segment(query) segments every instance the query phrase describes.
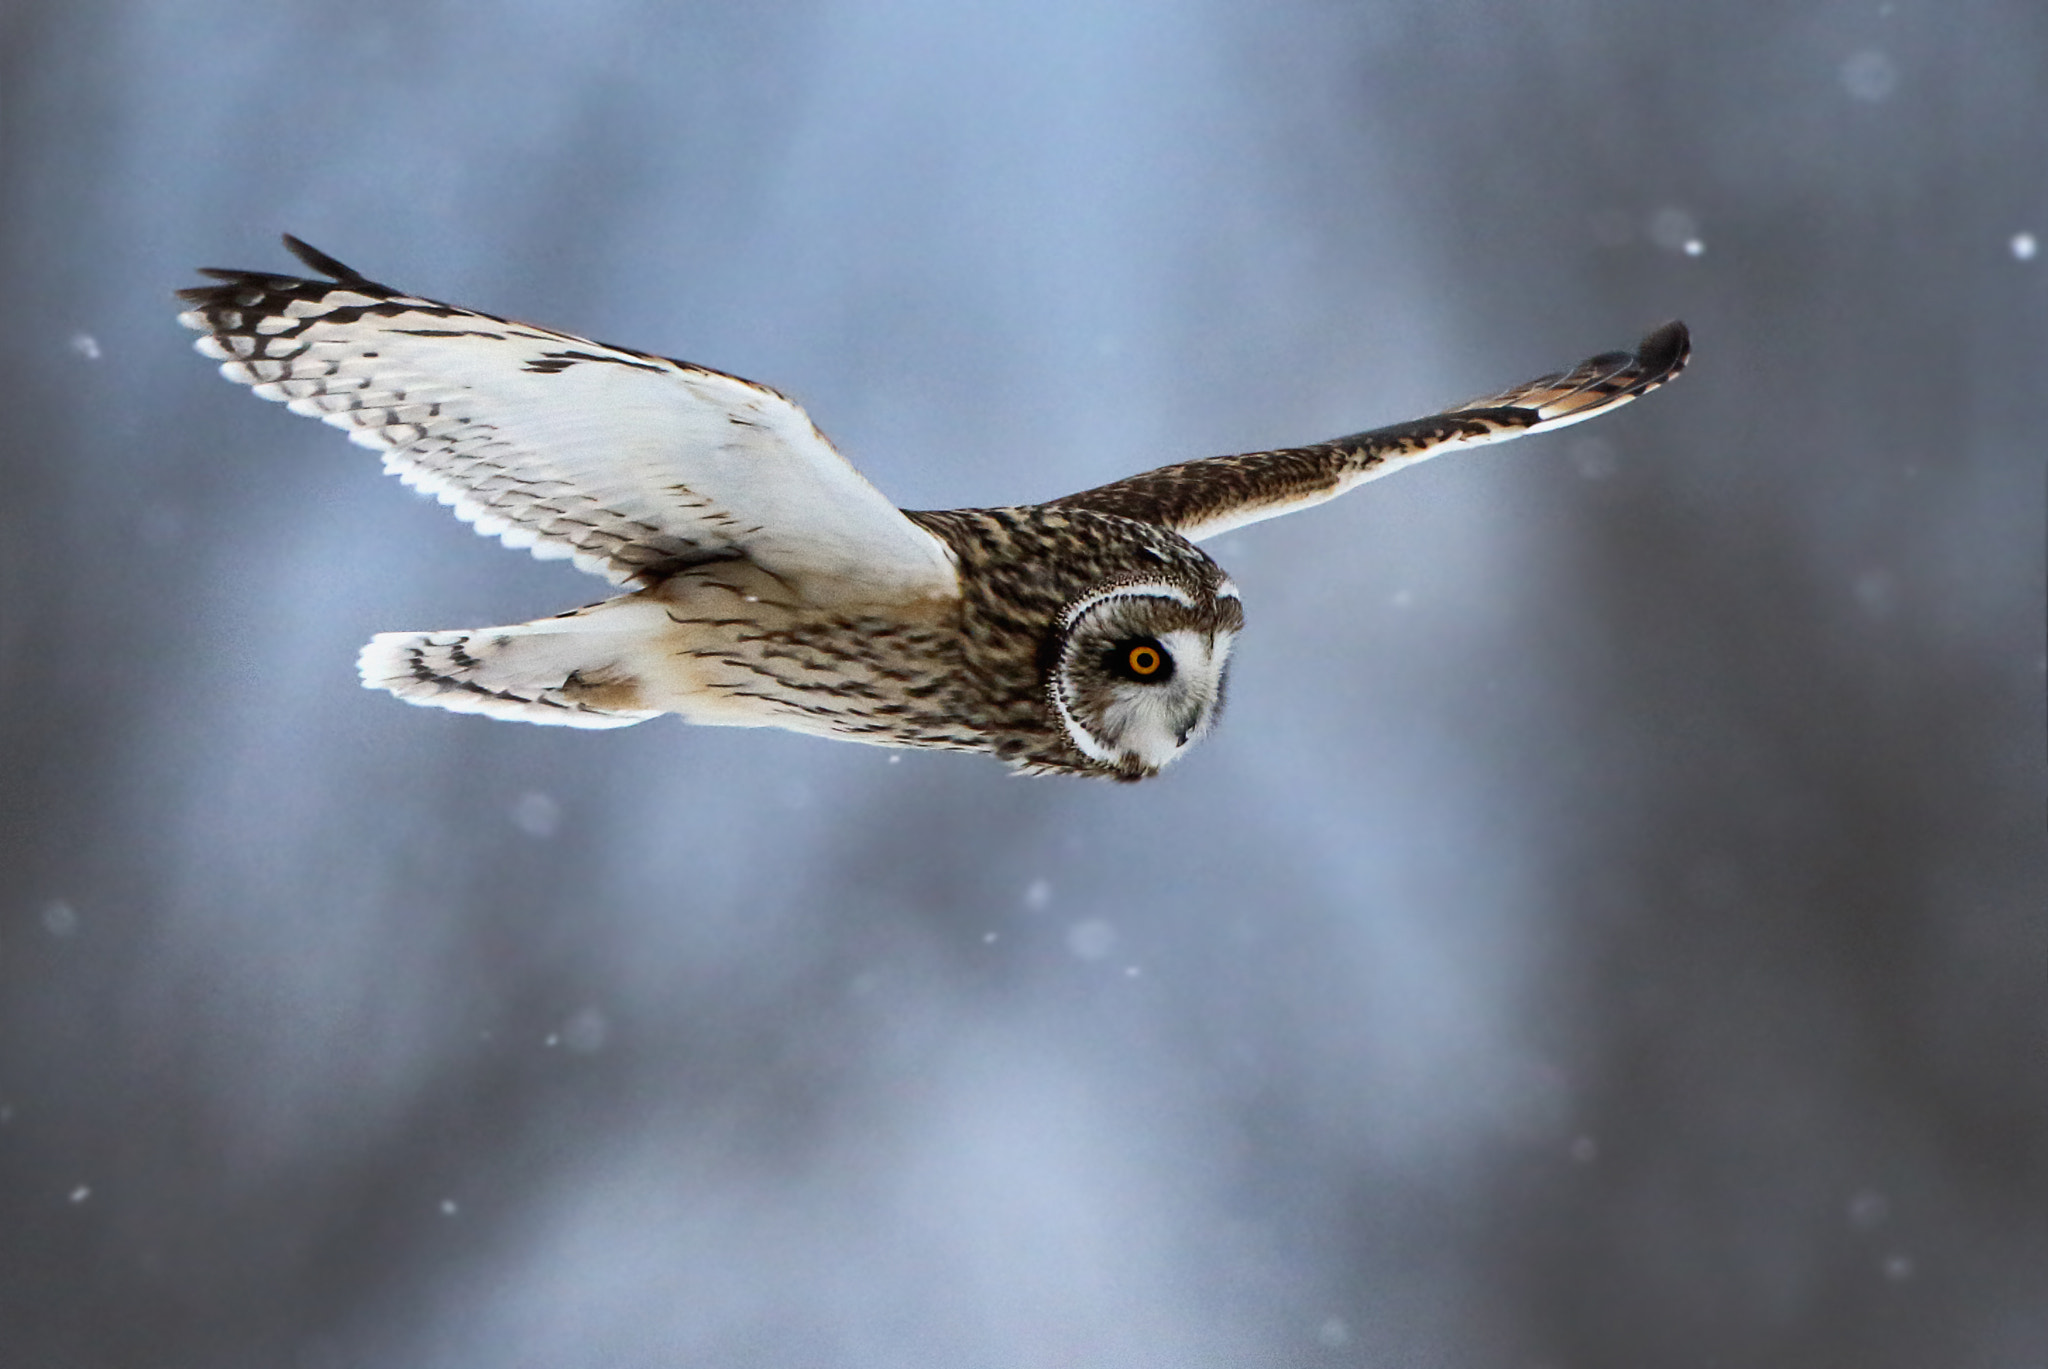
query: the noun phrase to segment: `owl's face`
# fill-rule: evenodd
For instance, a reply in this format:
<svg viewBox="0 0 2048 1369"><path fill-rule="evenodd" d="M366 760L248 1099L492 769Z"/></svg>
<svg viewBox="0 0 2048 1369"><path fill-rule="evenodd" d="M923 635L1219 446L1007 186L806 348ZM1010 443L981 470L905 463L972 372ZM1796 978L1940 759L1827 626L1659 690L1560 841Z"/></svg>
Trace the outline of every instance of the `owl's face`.
<svg viewBox="0 0 2048 1369"><path fill-rule="evenodd" d="M1229 652L1244 617L1236 591L1226 582L1200 594L1170 583L1127 583L1100 589L1076 601L1061 614L1056 631L1057 654L1049 685L1051 700L1073 746L1116 778L1136 781L1154 775L1205 734L1221 712Z"/></svg>

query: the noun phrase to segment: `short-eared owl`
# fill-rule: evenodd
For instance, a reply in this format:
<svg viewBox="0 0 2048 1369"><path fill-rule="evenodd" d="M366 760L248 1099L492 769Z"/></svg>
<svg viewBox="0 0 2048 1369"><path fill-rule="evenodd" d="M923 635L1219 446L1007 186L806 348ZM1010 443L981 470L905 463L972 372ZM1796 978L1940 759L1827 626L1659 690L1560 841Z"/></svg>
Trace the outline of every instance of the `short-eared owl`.
<svg viewBox="0 0 2048 1369"><path fill-rule="evenodd" d="M377 635L360 653L361 680L410 702L537 723L613 728L672 712L696 723L776 727L879 744L987 751L1020 770L1139 779L1154 775L1206 732L1217 716L1242 608L1232 581L1194 544L1224 530L1307 507L1438 452L1543 431L1601 414L1669 381L1687 361L1688 333L1675 321L1653 331L1633 353L1613 353L1430 417L1310 446L1184 462L1034 506L928 512L898 510L844 460L795 403L771 389L721 372L402 294L287 236L286 245L324 280L210 269L217 283L182 291L199 350L257 393L346 430L404 481L439 498L480 532L608 578L628 591L587 608L515 626Z"/></svg>

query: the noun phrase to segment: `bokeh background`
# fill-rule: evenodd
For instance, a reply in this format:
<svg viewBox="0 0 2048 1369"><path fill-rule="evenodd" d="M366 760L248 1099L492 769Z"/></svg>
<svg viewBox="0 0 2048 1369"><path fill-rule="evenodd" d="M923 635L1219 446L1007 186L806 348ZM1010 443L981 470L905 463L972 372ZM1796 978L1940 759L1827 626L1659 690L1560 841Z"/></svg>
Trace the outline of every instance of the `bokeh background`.
<svg viewBox="0 0 2048 1369"><path fill-rule="evenodd" d="M2044 393L2048 393L2048 9L2036 1L1671 5L1602 0L1211 3L20 3L0 7L0 398L0 1365L31 1367L974 1366L1999 1367L2048 1363L2048 1075L2044 1045ZM284 268L283 229L405 288L710 364L790 390L882 488L910 508L1031 502L1178 458L1310 441L1418 414L1688 319L1698 356L1682 383L1595 425L1429 465L1310 514L1216 540L1250 613L1224 727L1158 782L1135 787L1011 778L992 762L664 723L572 734L407 708L355 686L352 654L373 631L513 622L600 597L601 584L485 543L333 433L217 380L171 315L197 264Z"/></svg>

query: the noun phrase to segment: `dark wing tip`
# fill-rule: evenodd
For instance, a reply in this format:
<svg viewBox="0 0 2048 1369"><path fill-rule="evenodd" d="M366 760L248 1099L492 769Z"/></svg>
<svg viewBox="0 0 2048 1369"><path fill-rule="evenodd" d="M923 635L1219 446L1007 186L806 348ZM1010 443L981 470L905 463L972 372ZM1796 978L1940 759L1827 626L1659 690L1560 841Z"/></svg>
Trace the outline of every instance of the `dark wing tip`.
<svg viewBox="0 0 2048 1369"><path fill-rule="evenodd" d="M177 298L191 304L206 305L215 301L223 287L218 285L199 286L179 288L174 293ZM218 268L198 268L199 274L221 281L232 283L245 279L247 273Z"/></svg>
<svg viewBox="0 0 2048 1369"><path fill-rule="evenodd" d="M1691 348L1689 330L1681 320L1671 320L1648 333L1637 346L1634 359L1636 366L1646 380L1659 384L1674 377L1683 370L1689 359Z"/></svg>
<svg viewBox="0 0 2048 1369"><path fill-rule="evenodd" d="M371 284L361 273L289 233L283 233L282 238L284 246L306 266L327 276L337 282Z"/></svg>
<svg viewBox="0 0 2048 1369"><path fill-rule="evenodd" d="M338 285L372 296L397 297L401 292L366 277L356 270L287 232L281 236L287 249L307 267L325 277L326 281L310 281L277 273L242 269L200 268L198 273L225 284L181 289L175 293L183 300L203 307L233 303L236 295L252 289L271 292L287 292L300 287ZM253 304L253 300L244 298L240 302L245 305Z"/></svg>

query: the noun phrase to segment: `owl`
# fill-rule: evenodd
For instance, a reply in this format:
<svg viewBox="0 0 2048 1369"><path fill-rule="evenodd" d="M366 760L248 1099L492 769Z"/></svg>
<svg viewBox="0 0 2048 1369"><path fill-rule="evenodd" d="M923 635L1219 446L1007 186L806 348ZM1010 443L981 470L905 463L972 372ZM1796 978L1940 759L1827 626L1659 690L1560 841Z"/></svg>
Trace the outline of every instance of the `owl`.
<svg viewBox="0 0 2048 1369"><path fill-rule="evenodd" d="M1223 531L1311 506L1436 453L1556 428L1604 413L1676 377L1689 355L1688 331L1676 321L1652 331L1632 353L1616 352L1425 418L1304 447L1186 461L1037 505L941 511L899 510L844 459L797 404L771 388L718 371L404 294L287 235L284 244L322 280L251 271L205 270L214 283L181 291L198 350L259 395L345 430L403 481L438 498L479 532L607 578L623 592L587 607L511 626L378 634L359 654L361 682L413 703L534 723L608 729L674 712L693 723L773 727L872 744L988 752L1019 771L1141 780L1156 775L1215 725L1243 612L1237 587L1196 544Z"/></svg>

